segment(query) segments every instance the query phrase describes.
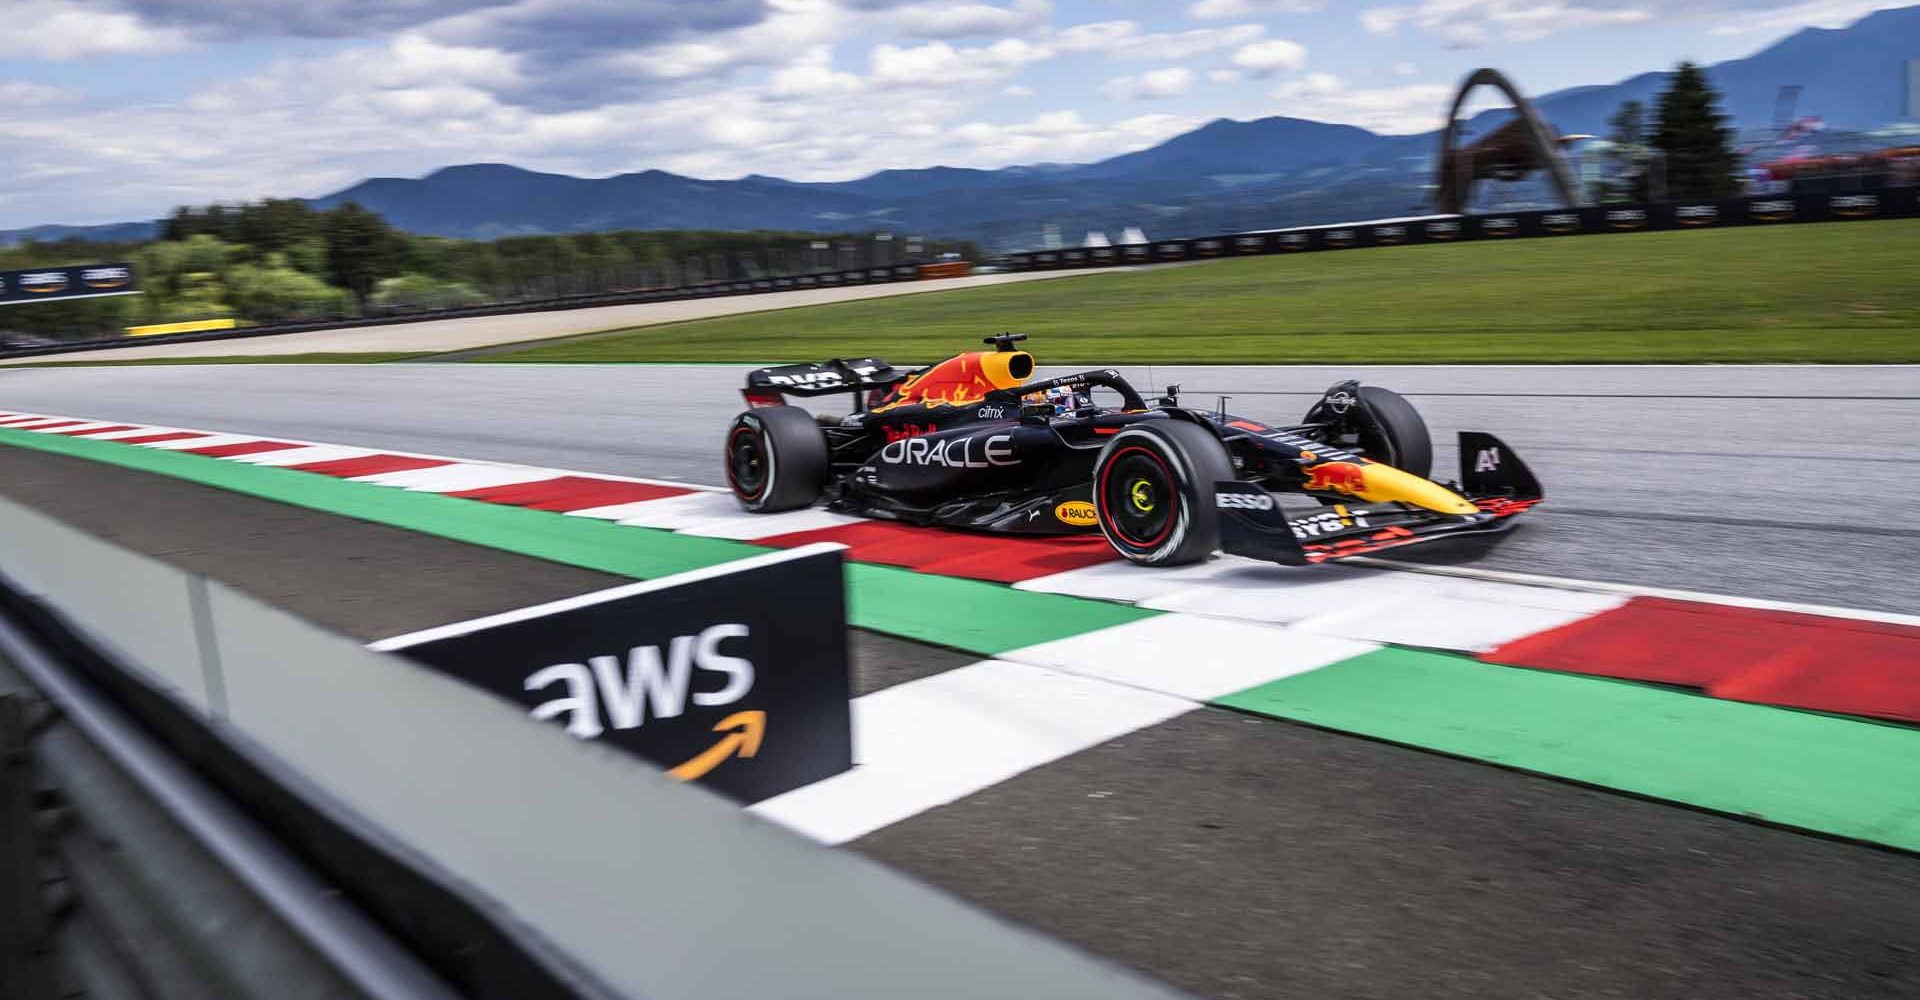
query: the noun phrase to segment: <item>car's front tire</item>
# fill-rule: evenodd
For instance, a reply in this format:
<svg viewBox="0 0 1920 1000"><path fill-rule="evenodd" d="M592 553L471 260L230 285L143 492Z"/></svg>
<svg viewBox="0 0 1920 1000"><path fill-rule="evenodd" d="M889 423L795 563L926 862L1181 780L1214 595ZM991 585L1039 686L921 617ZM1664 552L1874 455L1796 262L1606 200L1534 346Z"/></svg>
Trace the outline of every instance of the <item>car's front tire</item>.
<svg viewBox="0 0 1920 1000"><path fill-rule="evenodd" d="M809 507L821 497L830 475L829 453L824 433L809 413L791 405L753 408L738 415L728 429L724 455L725 472L732 491L743 507L755 513L771 513Z"/></svg>
<svg viewBox="0 0 1920 1000"><path fill-rule="evenodd" d="M1170 419L1132 423L1108 441L1095 464L1092 494L1098 525L1113 548L1130 561L1148 566L1172 566L1202 561L1219 546L1219 528L1215 505L1215 482L1235 479L1225 447L1213 434L1196 424Z"/></svg>

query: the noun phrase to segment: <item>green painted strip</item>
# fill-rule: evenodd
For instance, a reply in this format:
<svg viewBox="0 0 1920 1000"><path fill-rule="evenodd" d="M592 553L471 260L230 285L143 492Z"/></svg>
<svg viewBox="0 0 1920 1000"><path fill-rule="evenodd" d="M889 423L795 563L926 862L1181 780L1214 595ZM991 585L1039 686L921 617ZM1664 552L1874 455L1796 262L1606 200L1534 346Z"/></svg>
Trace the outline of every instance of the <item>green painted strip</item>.
<svg viewBox="0 0 1920 1000"><path fill-rule="evenodd" d="M71 456L162 475L271 500L638 579L649 579L717 564L767 551L764 547L445 496L369 485L315 474L88 439L0 428L0 444ZM997 584L927 575L890 567L850 563L848 570L849 616L854 625L987 656L1151 616L1157 613L1100 601L1019 591Z"/></svg>
<svg viewBox="0 0 1920 1000"><path fill-rule="evenodd" d="M1910 850L1920 850L1920 729L1715 699L1633 683L1484 664L1461 656L1385 648L1322 669L1269 683L1219 699L1218 704L1718 811Z"/></svg>

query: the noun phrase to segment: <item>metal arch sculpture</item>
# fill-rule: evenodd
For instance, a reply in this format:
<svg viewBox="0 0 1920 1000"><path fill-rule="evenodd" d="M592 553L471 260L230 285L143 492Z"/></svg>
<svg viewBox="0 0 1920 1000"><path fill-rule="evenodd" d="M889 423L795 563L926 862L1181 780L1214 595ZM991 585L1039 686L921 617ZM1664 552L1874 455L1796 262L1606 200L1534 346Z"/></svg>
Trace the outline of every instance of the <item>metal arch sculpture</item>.
<svg viewBox="0 0 1920 1000"><path fill-rule="evenodd" d="M1560 148L1558 133L1509 79L1497 70L1482 67L1469 75L1458 90L1448 112L1436 175L1435 205L1441 213L1458 214L1464 210L1474 182L1486 178L1516 179L1536 169L1544 169L1566 207L1585 205L1571 169ZM1472 146L1456 150L1460 111L1471 92L1481 86L1492 86L1503 92L1515 106L1517 118Z"/></svg>

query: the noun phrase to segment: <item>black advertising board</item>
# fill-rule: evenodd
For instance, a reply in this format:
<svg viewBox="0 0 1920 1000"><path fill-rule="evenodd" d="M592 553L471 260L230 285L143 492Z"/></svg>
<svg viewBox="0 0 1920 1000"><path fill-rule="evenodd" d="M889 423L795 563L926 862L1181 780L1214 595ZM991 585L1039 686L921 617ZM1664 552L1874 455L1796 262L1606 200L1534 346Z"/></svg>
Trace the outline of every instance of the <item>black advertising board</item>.
<svg viewBox="0 0 1920 1000"><path fill-rule="evenodd" d="M814 545L389 639L370 646L439 669L526 707L531 717L565 726L569 734L618 746L694 782L743 802L755 802L849 769L852 764L847 640L841 546Z"/></svg>
<svg viewBox="0 0 1920 1000"><path fill-rule="evenodd" d="M95 264L0 271L0 304L10 304L132 294L139 292L131 265L124 263Z"/></svg>
<svg viewBox="0 0 1920 1000"><path fill-rule="evenodd" d="M1071 266L1107 266L1230 255L1271 254L1482 240L1521 239L1694 228L1847 221L1920 215L1920 186L1868 190L1786 194L1652 204L1615 204L1559 209L1515 211L1317 226L1189 239L1175 239L1090 251L1084 262L1068 257ZM1052 267L1073 250L1015 253L1008 258L1014 271Z"/></svg>

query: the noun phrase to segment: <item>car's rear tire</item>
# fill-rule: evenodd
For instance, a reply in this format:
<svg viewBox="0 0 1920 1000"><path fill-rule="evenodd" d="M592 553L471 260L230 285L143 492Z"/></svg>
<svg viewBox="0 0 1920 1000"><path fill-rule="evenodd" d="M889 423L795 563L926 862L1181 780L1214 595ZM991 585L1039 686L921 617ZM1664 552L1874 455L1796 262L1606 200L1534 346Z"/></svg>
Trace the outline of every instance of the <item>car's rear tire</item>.
<svg viewBox="0 0 1920 1000"><path fill-rule="evenodd" d="M821 497L830 475L829 451L823 431L807 412L791 405L754 408L738 415L728 429L723 460L730 488L743 507L755 513L772 513L809 507Z"/></svg>
<svg viewBox="0 0 1920 1000"><path fill-rule="evenodd" d="M1169 419L1134 422L1106 443L1096 463L1091 491L1097 522L1112 547L1129 561L1148 566L1172 566L1202 561L1219 546L1219 527L1215 504L1215 482L1235 478L1224 446L1212 433L1195 424Z"/></svg>
<svg viewBox="0 0 1920 1000"><path fill-rule="evenodd" d="M1407 400L1396 392L1377 386L1362 386L1358 394L1379 423L1378 430L1364 430L1360 436L1361 447L1365 449L1368 457L1424 478L1431 474L1433 455L1430 432L1423 418Z"/></svg>

